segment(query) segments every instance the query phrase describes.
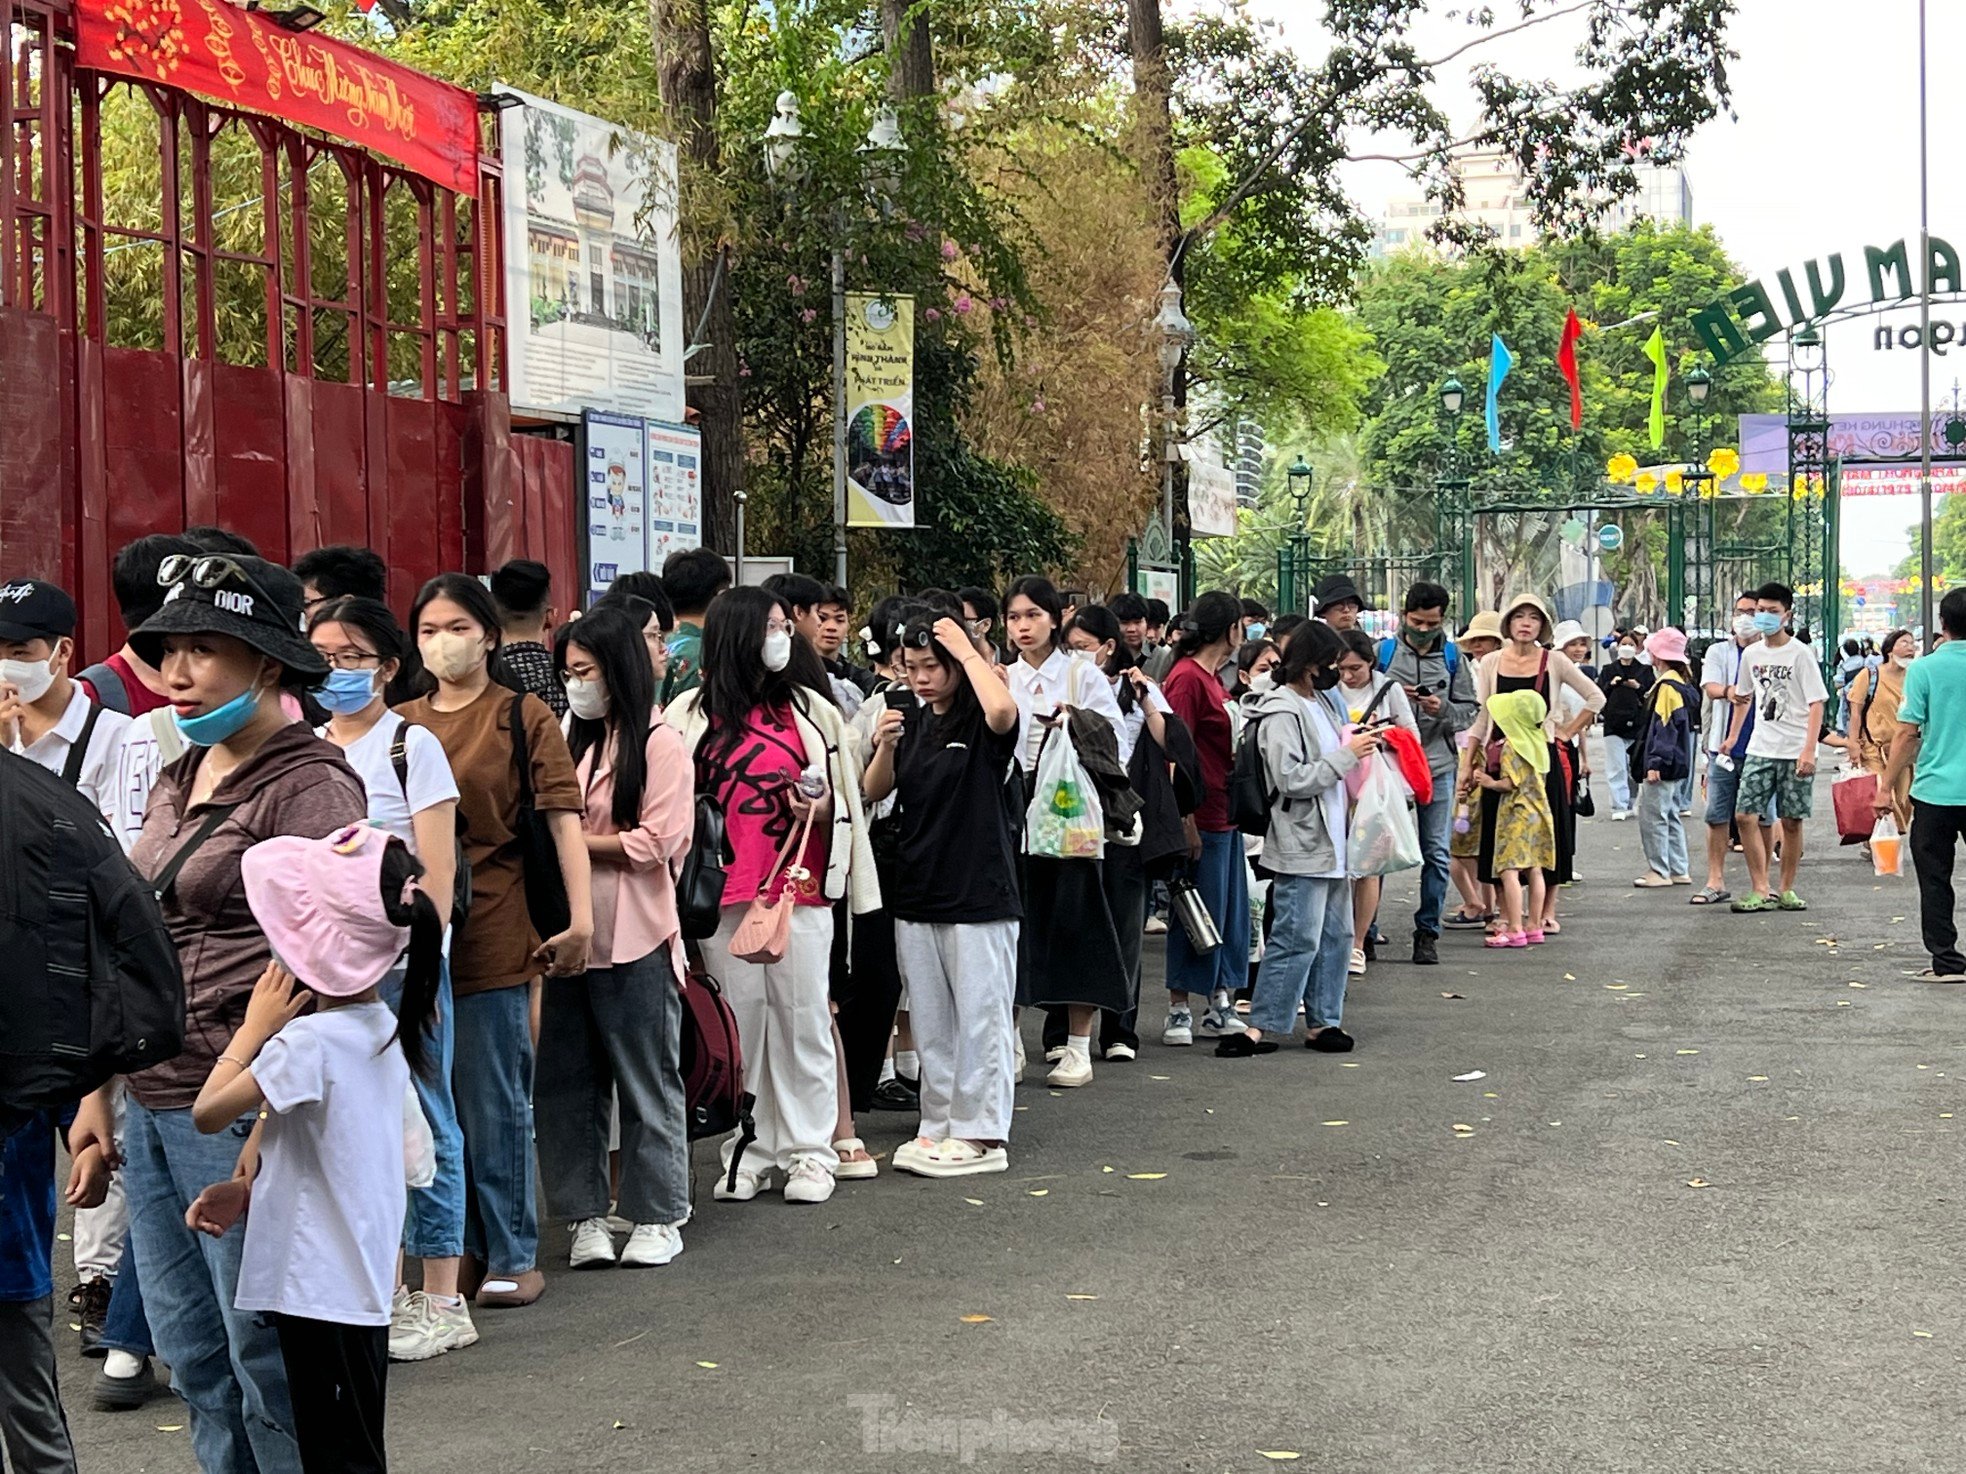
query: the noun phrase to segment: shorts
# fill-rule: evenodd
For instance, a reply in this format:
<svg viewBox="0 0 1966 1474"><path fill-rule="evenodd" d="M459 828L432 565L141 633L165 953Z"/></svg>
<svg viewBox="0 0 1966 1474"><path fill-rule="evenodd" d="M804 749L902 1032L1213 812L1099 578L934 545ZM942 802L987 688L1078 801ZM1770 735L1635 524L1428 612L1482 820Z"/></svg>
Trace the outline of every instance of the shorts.
<svg viewBox="0 0 1966 1474"><path fill-rule="evenodd" d="M1780 817L1786 821L1801 821L1810 817L1813 807L1814 779L1797 776L1797 760L1748 756L1741 769L1736 800L1736 813L1751 817L1765 810L1772 801Z"/></svg>
<svg viewBox="0 0 1966 1474"><path fill-rule="evenodd" d="M1737 813L1737 795L1742 773L1742 760L1737 760L1731 768L1721 766L1710 753L1708 757L1707 784L1707 798L1704 821L1707 825L1717 827L1733 824ZM1764 826L1776 822L1772 795L1759 814Z"/></svg>

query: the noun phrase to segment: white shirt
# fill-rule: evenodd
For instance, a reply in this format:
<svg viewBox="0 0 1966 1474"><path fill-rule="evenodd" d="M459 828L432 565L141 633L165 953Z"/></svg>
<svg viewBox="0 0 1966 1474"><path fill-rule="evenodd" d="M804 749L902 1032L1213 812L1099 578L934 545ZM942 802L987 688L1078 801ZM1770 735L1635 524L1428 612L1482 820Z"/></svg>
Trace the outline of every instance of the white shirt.
<svg viewBox="0 0 1966 1474"><path fill-rule="evenodd" d="M140 830L155 768L139 762L133 772L126 761L131 717L101 709L76 781L77 790L94 805L128 853ZM94 705L79 684L72 684L70 700L56 724L30 745L22 746L17 738L11 750L59 776L66 768L73 746L80 737Z"/></svg>
<svg viewBox="0 0 1966 1474"><path fill-rule="evenodd" d="M251 1071L271 1111L262 1137L260 1173L253 1186L237 1281L236 1307L359 1326L389 1325L398 1250L407 1206L404 1142L404 1093L411 1083L407 1063L393 1039L397 1017L380 1001L325 1010L287 1023L259 1052Z"/></svg>
<svg viewBox="0 0 1966 1474"><path fill-rule="evenodd" d="M391 757L391 749L404 718L388 710L367 733L342 751L345 759L362 779L368 798L370 824L402 839L415 854L417 847L413 824L414 815L437 804L458 799L460 795L445 750L433 733L419 726L411 726L405 738L406 781L399 781Z"/></svg>
<svg viewBox="0 0 1966 1474"><path fill-rule="evenodd" d="M1719 752L1724 744L1733 719L1734 707L1724 694L1718 698L1705 695L1705 688L1715 684L1732 690L1739 678L1745 649L1732 637L1711 644L1704 655L1700 679L1703 690L1704 712L1704 751L1710 754Z"/></svg>
<svg viewBox="0 0 1966 1474"><path fill-rule="evenodd" d="M1137 746L1146 721L1147 709L1149 705L1164 715L1172 715L1172 709L1157 686L1149 686L1143 699L1137 693L1131 708L1123 712L1125 731L1123 746L1128 756L1122 761L1130 761L1130 753ZM1117 705L1117 683L1114 683L1115 699Z"/></svg>
<svg viewBox="0 0 1966 1474"><path fill-rule="evenodd" d="M1748 741L1747 756L1790 761L1799 759L1806 745L1818 735L1809 727L1809 705L1827 700L1828 694L1813 647L1792 637L1778 649L1762 642L1745 650L1735 688L1754 702L1755 727Z"/></svg>
<svg viewBox="0 0 1966 1474"><path fill-rule="evenodd" d="M1026 772L1034 770L1044 728L1033 720L1034 715L1048 715L1064 704L1084 709L1104 717L1114 729L1122 768L1130 761L1133 740L1110 683L1088 656L1072 656L1057 648L1041 666L1034 667L1020 656L1009 668L1009 688L1019 708L1018 753Z"/></svg>

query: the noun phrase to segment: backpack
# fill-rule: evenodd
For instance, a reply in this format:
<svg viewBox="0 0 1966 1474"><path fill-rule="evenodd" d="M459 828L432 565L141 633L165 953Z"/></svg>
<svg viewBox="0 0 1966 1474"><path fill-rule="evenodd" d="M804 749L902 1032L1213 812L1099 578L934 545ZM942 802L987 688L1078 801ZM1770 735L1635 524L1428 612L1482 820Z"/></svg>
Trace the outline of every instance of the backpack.
<svg viewBox="0 0 1966 1474"><path fill-rule="evenodd" d="M0 977L0 1107L27 1111L70 1106L114 1076L154 1066L181 1052L185 1030L185 994L179 958L152 887L137 874L93 804L57 775L11 752L0 751L0 877L0 943L9 965Z"/></svg>
<svg viewBox="0 0 1966 1474"><path fill-rule="evenodd" d="M1277 793L1269 783L1257 740L1258 730L1267 717L1253 715L1247 721L1227 784L1229 819L1236 829L1245 835L1260 838L1267 834Z"/></svg>
<svg viewBox="0 0 1966 1474"><path fill-rule="evenodd" d="M131 698L125 683L114 668L106 663L99 663L80 672L76 679L86 682L95 693L97 705L121 715L133 715Z"/></svg>
<svg viewBox="0 0 1966 1474"><path fill-rule="evenodd" d="M455 816L455 869L450 924L454 931L462 927L468 918L472 907L472 868L465 844L468 823L460 807ZM405 720L399 725L390 749L390 760L407 804L409 800L407 787L408 769L406 748L407 734L413 724Z"/></svg>
<svg viewBox="0 0 1966 1474"><path fill-rule="evenodd" d="M680 992L682 1007L680 1071L685 1088L687 1137L690 1141L741 1131L738 1147L731 1160L727 1179L732 1187L745 1150L757 1138L752 1113L754 1098L744 1090L742 1052L737 1022L718 982L706 972L692 968Z"/></svg>
<svg viewBox="0 0 1966 1474"><path fill-rule="evenodd" d="M1388 636L1381 639L1378 646L1376 666L1380 674L1388 671L1392 660L1397 651L1398 636ZM1442 646L1450 685L1457 675L1460 667L1460 654L1457 644L1451 639L1447 639Z"/></svg>
<svg viewBox="0 0 1966 1474"><path fill-rule="evenodd" d="M725 814L719 801L713 795L698 793L694 801L694 827L692 843L674 879L681 935L688 940L700 941L715 935L721 920L727 866L735 856L728 840Z"/></svg>

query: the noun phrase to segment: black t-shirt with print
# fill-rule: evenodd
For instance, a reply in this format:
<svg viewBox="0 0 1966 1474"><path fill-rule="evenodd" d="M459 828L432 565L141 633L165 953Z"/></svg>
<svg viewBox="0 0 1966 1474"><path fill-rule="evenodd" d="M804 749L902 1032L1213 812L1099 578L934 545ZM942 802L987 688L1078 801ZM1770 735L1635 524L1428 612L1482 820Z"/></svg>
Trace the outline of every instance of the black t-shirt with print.
<svg viewBox="0 0 1966 1474"><path fill-rule="evenodd" d="M926 705L908 710L896 757L898 854L891 888L884 883L887 908L896 919L924 923L982 923L1022 917L1015 856L1016 823L1011 808L1019 788L1006 781L1015 758L1017 727L1001 734L991 731L978 702L963 700L939 718Z"/></svg>

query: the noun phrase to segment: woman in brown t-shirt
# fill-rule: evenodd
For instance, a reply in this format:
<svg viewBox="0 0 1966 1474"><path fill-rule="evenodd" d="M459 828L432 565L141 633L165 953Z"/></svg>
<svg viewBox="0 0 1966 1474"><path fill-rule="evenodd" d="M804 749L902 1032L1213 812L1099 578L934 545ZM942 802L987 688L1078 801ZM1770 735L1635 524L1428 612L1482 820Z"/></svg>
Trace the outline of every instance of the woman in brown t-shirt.
<svg viewBox="0 0 1966 1474"><path fill-rule="evenodd" d="M532 1158L531 1101L534 1053L535 987L542 974L567 977L586 970L592 929L588 860L581 825L583 797L564 737L546 704L502 684L497 656L502 637L496 608L481 583L465 574L444 574L423 586L409 622L435 690L400 709L405 719L430 730L445 748L459 788L472 890L471 914L452 939L456 1051L452 1085L464 1144L466 1176L465 1264L459 1289L484 1307L530 1305L545 1284L536 1266L538 1235ZM570 904L571 926L542 943L531 925L518 838L519 780L509 723L515 701L526 738L535 806L548 820Z"/></svg>

